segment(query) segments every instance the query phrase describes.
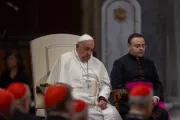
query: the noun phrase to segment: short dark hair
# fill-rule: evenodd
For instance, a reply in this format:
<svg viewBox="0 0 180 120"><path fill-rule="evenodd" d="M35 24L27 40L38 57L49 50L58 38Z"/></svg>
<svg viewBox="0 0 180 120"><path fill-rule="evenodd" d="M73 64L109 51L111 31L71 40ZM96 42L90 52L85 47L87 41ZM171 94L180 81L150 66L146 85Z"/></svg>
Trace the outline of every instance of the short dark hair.
<svg viewBox="0 0 180 120"><path fill-rule="evenodd" d="M145 37L141 34L137 33L134 33L130 35L128 39L128 44L131 44L132 39L136 37L140 37L144 38Z"/></svg>

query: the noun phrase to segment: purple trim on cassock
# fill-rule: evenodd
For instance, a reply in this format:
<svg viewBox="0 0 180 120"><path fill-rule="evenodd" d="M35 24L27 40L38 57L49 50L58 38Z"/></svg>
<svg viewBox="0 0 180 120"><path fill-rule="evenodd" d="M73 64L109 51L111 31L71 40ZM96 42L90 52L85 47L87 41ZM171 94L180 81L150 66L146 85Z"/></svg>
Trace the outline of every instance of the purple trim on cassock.
<svg viewBox="0 0 180 120"><path fill-rule="evenodd" d="M125 84L125 86L127 89L131 90L132 88L135 87L136 85L146 85L149 86L151 88L153 87L153 84L151 82L143 82L143 81L138 81L138 82L129 82ZM164 102L161 101L159 101L157 105L159 107L165 110L168 112L167 108L165 107ZM170 120L170 115L169 117L168 120ZM169 113L168 113L169 114Z"/></svg>
<svg viewBox="0 0 180 120"><path fill-rule="evenodd" d="M160 101L159 101L157 105L162 108L166 110L167 112L167 109L164 104L164 102Z"/></svg>
<svg viewBox="0 0 180 120"><path fill-rule="evenodd" d="M154 85L150 82L147 82L140 81L136 82L129 82L125 84L125 87L129 89L130 90L137 85L141 84L142 85L146 85L150 87L151 89L153 86Z"/></svg>

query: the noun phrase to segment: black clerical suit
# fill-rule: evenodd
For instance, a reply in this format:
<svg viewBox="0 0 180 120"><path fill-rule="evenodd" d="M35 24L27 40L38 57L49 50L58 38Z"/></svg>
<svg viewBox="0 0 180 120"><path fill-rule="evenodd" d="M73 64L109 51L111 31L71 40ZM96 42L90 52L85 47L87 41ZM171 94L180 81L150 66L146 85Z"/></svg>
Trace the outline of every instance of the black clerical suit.
<svg viewBox="0 0 180 120"><path fill-rule="evenodd" d="M128 114L127 114L125 119L123 120L153 120L155 119L151 119L147 118L144 116L138 114L134 114L130 113Z"/></svg>
<svg viewBox="0 0 180 120"><path fill-rule="evenodd" d="M15 109L12 116L10 120L43 120L39 117L30 115L31 114L21 112L20 110L16 109Z"/></svg>
<svg viewBox="0 0 180 120"><path fill-rule="evenodd" d="M13 79L10 77L10 72L8 71L1 73L0 80L0 87L3 88L7 88L11 83L15 82L19 82L29 85L29 78L27 74L24 70L25 69L19 69L16 75Z"/></svg>
<svg viewBox="0 0 180 120"><path fill-rule="evenodd" d="M160 101L164 101L163 92L163 87L159 79L156 68L153 61L150 60L144 57L138 58L137 58L129 53L116 60L115 61L113 65L113 69L112 69L110 77L111 77L111 82L112 88L113 90L118 89L131 89L133 85L136 85L136 83L142 82L149 85L152 85L154 92L154 96L158 96L160 99ZM124 115L128 113L128 102L127 100L123 101L124 100L120 101L119 111L122 117L124 117Z"/></svg>

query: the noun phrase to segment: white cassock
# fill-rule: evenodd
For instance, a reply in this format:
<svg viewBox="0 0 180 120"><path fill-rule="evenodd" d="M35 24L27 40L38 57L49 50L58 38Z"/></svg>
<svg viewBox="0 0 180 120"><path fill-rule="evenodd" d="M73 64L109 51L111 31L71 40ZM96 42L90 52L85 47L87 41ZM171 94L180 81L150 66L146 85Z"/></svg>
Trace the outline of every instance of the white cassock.
<svg viewBox="0 0 180 120"><path fill-rule="evenodd" d="M91 57L89 61L84 63L80 61L79 57L75 49L71 52L69 52L62 55L58 58L48 78L47 83L50 84L62 83L70 85L73 89L72 94L75 99L81 99L88 103L89 105L89 120L122 120L122 119L115 107L109 104L107 105L107 109L103 110L102 110L97 106L99 97L102 96L108 100L110 93L110 80L107 72L102 62L99 61L99 60L92 56Z"/></svg>

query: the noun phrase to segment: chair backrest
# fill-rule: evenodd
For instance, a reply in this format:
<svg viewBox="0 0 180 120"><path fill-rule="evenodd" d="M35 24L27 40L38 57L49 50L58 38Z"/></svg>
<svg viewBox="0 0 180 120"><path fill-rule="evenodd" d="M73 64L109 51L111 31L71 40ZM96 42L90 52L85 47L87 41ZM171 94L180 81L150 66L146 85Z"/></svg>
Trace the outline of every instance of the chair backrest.
<svg viewBox="0 0 180 120"><path fill-rule="evenodd" d="M32 62L32 67L33 81L35 100L35 107L38 108L41 106L37 104L42 102L42 101L38 99L36 92L36 86L39 86L40 84L44 84L46 81L49 73L57 58L58 57L62 54L66 52L72 51L75 47L75 45L77 42L80 36L68 34L53 34L51 35L43 36L39 38L35 39L30 42Z"/></svg>

